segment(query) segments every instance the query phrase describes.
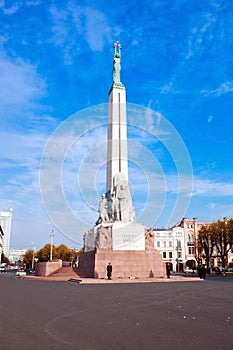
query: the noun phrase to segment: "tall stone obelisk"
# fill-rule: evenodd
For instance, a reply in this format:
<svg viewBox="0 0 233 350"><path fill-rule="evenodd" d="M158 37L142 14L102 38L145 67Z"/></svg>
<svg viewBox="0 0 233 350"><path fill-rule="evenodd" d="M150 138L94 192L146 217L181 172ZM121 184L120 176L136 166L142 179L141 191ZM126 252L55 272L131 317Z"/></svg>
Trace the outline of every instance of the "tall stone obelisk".
<svg viewBox="0 0 233 350"><path fill-rule="evenodd" d="M103 194L99 206L99 217L94 227L84 234L84 252L79 259L79 275L82 277L89 277L104 278L106 274L106 264L111 260L113 267L113 275L117 278L133 276L142 277L148 277L152 276L159 277L164 276L164 268L160 253L154 249L154 236L152 228L147 228L143 225L136 222L128 180L127 126L126 105L126 90L120 79L121 61L121 44L117 41L114 45L113 72L113 82L109 94L108 121L107 159L106 182L106 193Z"/></svg>
<svg viewBox="0 0 233 350"><path fill-rule="evenodd" d="M125 180L128 181L128 163L127 140L127 131L126 108L126 91L124 85L120 82L121 58L121 46L119 42L114 43L114 52L113 75L113 83L109 93L109 98L108 103L109 107L108 114L108 134L107 157L107 161L106 192L112 192L114 187L114 177L118 174L125 174Z"/></svg>
<svg viewBox="0 0 233 350"><path fill-rule="evenodd" d="M102 195L102 199L100 203L98 224L106 222L122 222L127 223L135 221L135 217L128 181L128 163L127 140L127 128L126 105L126 90L120 79L121 63L121 44L117 41L114 45L113 72L113 82L109 93L108 108L108 131L107 154L106 190L106 193Z"/></svg>

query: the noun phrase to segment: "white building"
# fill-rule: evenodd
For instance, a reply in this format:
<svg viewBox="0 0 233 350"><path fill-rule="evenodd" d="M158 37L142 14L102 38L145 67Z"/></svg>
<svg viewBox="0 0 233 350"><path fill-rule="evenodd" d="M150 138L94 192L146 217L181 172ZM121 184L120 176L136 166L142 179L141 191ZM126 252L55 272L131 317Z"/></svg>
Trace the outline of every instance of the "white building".
<svg viewBox="0 0 233 350"><path fill-rule="evenodd" d="M154 242L155 246L154 246L156 250L160 251L164 263L168 263L172 266L172 271L178 272L182 272L184 268L186 261L185 250L184 229L180 227L176 227L168 229L153 229L154 235Z"/></svg>
<svg viewBox="0 0 233 350"><path fill-rule="evenodd" d="M11 233L12 223L12 218L13 210L12 208L7 212L0 212L0 226L1 226L4 233L2 243L2 249L5 256L8 257L10 250Z"/></svg>
<svg viewBox="0 0 233 350"><path fill-rule="evenodd" d="M0 264L1 262L1 257L3 250L2 245L3 247L3 239L4 233L0 224Z"/></svg>
<svg viewBox="0 0 233 350"><path fill-rule="evenodd" d="M23 261L25 253L26 253L27 249L13 249L11 248L9 253L8 258L11 264L15 264L16 265L21 262Z"/></svg>

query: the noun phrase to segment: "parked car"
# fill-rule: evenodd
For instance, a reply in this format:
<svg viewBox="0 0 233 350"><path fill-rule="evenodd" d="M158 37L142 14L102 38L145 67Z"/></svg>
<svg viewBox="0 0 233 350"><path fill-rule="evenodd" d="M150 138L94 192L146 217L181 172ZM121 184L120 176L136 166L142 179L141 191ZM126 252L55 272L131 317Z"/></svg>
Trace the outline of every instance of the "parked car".
<svg viewBox="0 0 233 350"><path fill-rule="evenodd" d="M184 273L197 273L197 270L195 269L185 268L184 271Z"/></svg>
<svg viewBox="0 0 233 350"><path fill-rule="evenodd" d="M227 272L233 272L233 267L228 267L227 270Z"/></svg>
<svg viewBox="0 0 233 350"><path fill-rule="evenodd" d="M1 263L0 266L0 272L6 272L6 265L8 264L4 263Z"/></svg>
<svg viewBox="0 0 233 350"><path fill-rule="evenodd" d="M21 277L22 276L26 276L26 272L25 268L21 267L19 268L18 269L16 273L16 276Z"/></svg>

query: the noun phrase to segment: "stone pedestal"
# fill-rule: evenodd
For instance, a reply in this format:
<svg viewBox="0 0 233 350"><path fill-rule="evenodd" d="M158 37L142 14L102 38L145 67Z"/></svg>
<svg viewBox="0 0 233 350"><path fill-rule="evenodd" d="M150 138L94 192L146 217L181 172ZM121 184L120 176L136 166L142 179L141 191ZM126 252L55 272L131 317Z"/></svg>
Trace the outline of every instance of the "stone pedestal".
<svg viewBox="0 0 233 350"><path fill-rule="evenodd" d="M113 268L112 277L113 279L120 278L148 278L155 277L160 278L165 276L165 266L162 262L161 256L159 252L154 250L136 251L129 251L125 250L115 251L108 249L95 249L95 251L84 253L80 256L78 270L79 276L83 278L87 277L92 278L106 278L106 269L108 262L111 262Z"/></svg>
<svg viewBox="0 0 233 350"><path fill-rule="evenodd" d="M108 262L111 262L113 269L112 278L128 278L132 277L137 278L144 278L155 277L160 278L165 276L165 266L162 261L162 258L159 252L154 249L154 235L152 229L145 229L142 225L138 225L144 228L143 236L141 237L135 242L132 236L133 233L128 231L124 231L125 227L119 227L117 228L126 234L120 236L132 240L125 242L117 247L121 249L114 249L109 246L109 243L112 238L114 248L114 231L116 228L109 227L105 228L101 227L97 234L96 245L100 248L96 248L91 251L82 254L79 259L78 273L80 277L99 278L106 278L106 269ZM139 241L138 248L141 246L142 249L134 249ZM144 243L142 246L142 239L143 238ZM101 243L107 244L101 246ZM138 224L134 224L135 228Z"/></svg>

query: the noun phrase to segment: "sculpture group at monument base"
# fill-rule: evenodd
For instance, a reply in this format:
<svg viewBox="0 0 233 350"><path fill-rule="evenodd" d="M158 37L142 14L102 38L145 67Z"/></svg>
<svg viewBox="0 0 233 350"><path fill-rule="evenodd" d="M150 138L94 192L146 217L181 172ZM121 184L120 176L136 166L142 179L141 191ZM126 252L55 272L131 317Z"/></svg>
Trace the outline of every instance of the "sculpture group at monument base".
<svg viewBox="0 0 233 350"><path fill-rule="evenodd" d="M100 224L94 227L84 234L84 252L92 251L96 248L104 249L123 250L145 250L145 233L147 229L144 225L134 222L129 223L117 222L112 223L106 223Z"/></svg>
<svg viewBox="0 0 233 350"><path fill-rule="evenodd" d="M96 248L95 250L84 253L80 256L78 270L79 276L83 278L106 278L106 267L109 262L111 262L113 268L112 277L113 279L120 278L160 278L165 276L165 266L162 262L161 256L159 252L155 250L133 251L123 250L101 249Z"/></svg>

